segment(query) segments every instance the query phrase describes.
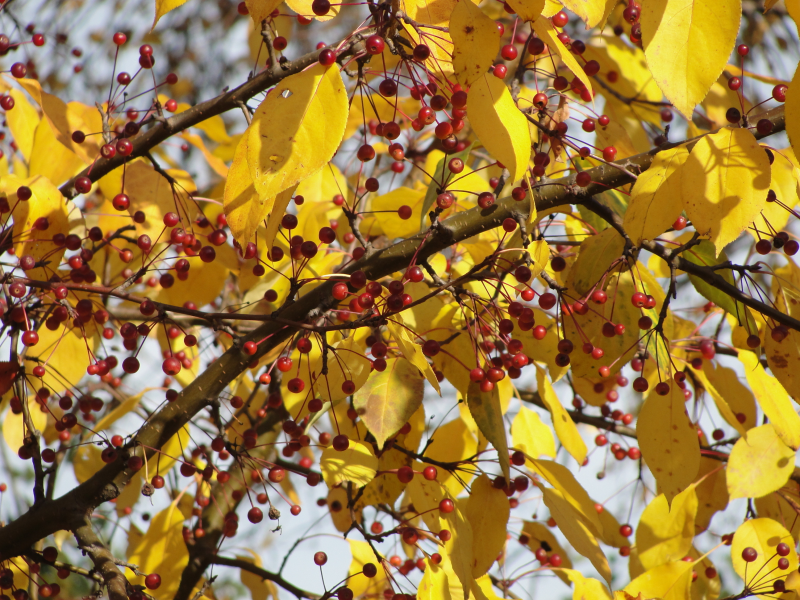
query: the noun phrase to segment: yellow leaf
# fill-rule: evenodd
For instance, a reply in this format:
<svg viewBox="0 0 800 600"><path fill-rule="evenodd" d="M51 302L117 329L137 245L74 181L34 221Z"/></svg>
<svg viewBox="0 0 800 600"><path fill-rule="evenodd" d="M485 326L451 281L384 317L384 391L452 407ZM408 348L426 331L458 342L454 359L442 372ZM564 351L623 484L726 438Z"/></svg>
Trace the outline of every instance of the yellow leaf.
<svg viewBox="0 0 800 600"><path fill-rule="evenodd" d="M800 447L800 418L794 409L786 391L778 380L766 373L758 358L752 352L740 351L738 358L743 365L747 381L764 413L775 429L776 434L781 438L786 445L795 450Z"/></svg>
<svg viewBox="0 0 800 600"><path fill-rule="evenodd" d="M403 319L399 312L388 321L387 329L398 344L398 348L403 356L414 366L418 369L420 373L434 388L441 397L440 386L433 370L424 354L420 345L415 343L411 340L407 329L403 325Z"/></svg>
<svg viewBox="0 0 800 600"><path fill-rule="evenodd" d="M573 507L564 497L562 493L557 490L540 486L543 493L543 500L559 528L573 548L584 557L588 558L599 574L610 584L611 574L608 562L595 537L583 520L579 518Z"/></svg>
<svg viewBox="0 0 800 600"><path fill-rule="evenodd" d="M438 507L441 500L449 496L447 488L438 480L431 481L416 475L408 484L406 488L408 496L425 523L431 531L437 532L444 528L444 514L440 514ZM419 462L414 462L412 466L416 470L421 470L425 465Z"/></svg>
<svg viewBox="0 0 800 600"><path fill-rule="evenodd" d="M572 419L559 400L553 388L551 383L543 369L535 364L537 372L537 387L540 396L550 412L556 433L558 438L572 457L581 465L585 459L587 454L587 448Z"/></svg>
<svg viewBox="0 0 800 600"><path fill-rule="evenodd" d="M644 460L669 502L690 485L699 470L700 458L698 436L685 411L685 399L678 385L671 385L669 394L660 397L654 393L649 394L641 410L637 423L637 435Z"/></svg>
<svg viewBox="0 0 800 600"><path fill-rule="evenodd" d="M492 580L488 574L487 574L475 579L471 584L470 589L475 600L502 600L494 591Z"/></svg>
<svg viewBox="0 0 800 600"><path fill-rule="evenodd" d="M756 425L757 414L756 403L752 392L739 380L740 374L730 368L715 364L710 361L704 361L703 372L709 383L713 385L715 390L723 397L735 416L734 421L739 424L738 415L744 415L744 422L741 424L746 431ZM721 415L727 420L726 412L721 410ZM734 423L729 424L735 427Z"/></svg>
<svg viewBox="0 0 800 600"><path fill-rule="evenodd" d="M197 211L196 204L190 197L198 189L187 172L177 169L169 169L165 172L175 181L174 187L167 178L156 172L152 166L140 159L127 164L124 169L120 167L101 180L100 186L107 198L122 191L130 198L129 214L133 215L137 210L145 213L145 222L136 224L137 235L147 234L154 244L164 230L163 217L168 212L176 212L186 224L187 218L190 223Z"/></svg>
<svg viewBox="0 0 800 600"><path fill-rule="evenodd" d="M557 572L565 574L574 586L572 600L611 600L608 588L601 582L593 578L588 578L584 576L577 570L561 568L553 570Z"/></svg>
<svg viewBox="0 0 800 600"><path fill-rule="evenodd" d="M636 246L643 240L653 240L666 231L679 216L683 210L681 191L681 174L679 170L689 157L689 152L683 145L657 154L650 168L639 176L632 189L630 202L624 218L624 227Z"/></svg>
<svg viewBox="0 0 800 600"><path fill-rule="evenodd" d="M602 531L597 533L596 536L600 541L610 546L617 548L630 545L630 540L626 537L621 535L620 530L620 523L612 513L607 508L603 507L603 510L599 512L598 516L602 526Z"/></svg>
<svg viewBox="0 0 800 600"><path fill-rule="evenodd" d="M542 13L544 9L546 0L508 0L508 4L521 19L525 21L532 22L536 20Z"/></svg>
<svg viewBox="0 0 800 600"><path fill-rule="evenodd" d="M426 452L426 456L442 462L452 462L463 461L474 455L478 449L478 442L467 426L463 419L455 419L438 428L433 436ZM453 474L439 470L439 482L455 496L462 491L464 485L468 484L472 478L471 471L459 471Z"/></svg>
<svg viewBox="0 0 800 600"><path fill-rule="evenodd" d="M621 235L614 229L610 227L597 234L590 236L581 244L579 256L572 266L569 275L571 283L568 287L573 288L580 297L591 291L608 270L610 266L622 256L625 242Z"/></svg>
<svg viewBox="0 0 800 600"><path fill-rule="evenodd" d="M14 99L15 103L14 109L6 112L5 115L8 127L20 152L28 164L31 161L35 131L40 122L40 117L37 110L29 103L25 95L20 91L15 89L11 89L8 94Z"/></svg>
<svg viewBox="0 0 800 600"><path fill-rule="evenodd" d="M184 4L187 0L156 0L155 5L155 10L156 12L154 21L151 30L155 28L159 20L166 14Z"/></svg>
<svg viewBox="0 0 800 600"><path fill-rule="evenodd" d="M557 381L570 369L569 365L562 367L556 364L555 358L558 353L557 345L560 338L557 322L548 315L539 309L534 310L536 324L544 326L547 332L543 340L537 340L531 336L522 336L523 348L525 354L535 361L546 364L553 383Z"/></svg>
<svg viewBox="0 0 800 600"><path fill-rule="evenodd" d="M545 43L551 51L561 58L567 68L591 91L592 87L591 81L573 55L557 37L559 32L554 26L552 22L543 15L534 21L532 25L534 31Z"/></svg>
<svg viewBox="0 0 800 600"><path fill-rule="evenodd" d="M632 156L638 153L635 145L628 130L620 119L611 119L607 125L596 124L596 133L597 139L596 146L601 149L610 146L614 146L617 150L616 160L620 161L625 158Z"/></svg>
<svg viewBox="0 0 800 600"><path fill-rule="evenodd" d="M543 478L570 503L575 511L589 527L594 536L599 536L603 534L604 528L597 513L595 505L588 494L568 468L554 461L542 460L531 460L531 470Z"/></svg>
<svg viewBox="0 0 800 600"><path fill-rule="evenodd" d="M361 415L361 419L375 438L378 448L382 449L386 440L390 438L401 429L422 404L424 389L424 381L417 368L404 358L388 359L385 370L373 373L367 380L364 386L354 394L353 406Z"/></svg>
<svg viewBox="0 0 800 600"><path fill-rule="evenodd" d="M64 327L52 331L43 325L38 329L39 341L36 346L28 348L26 355L45 361L46 373L41 382L55 394L63 393L66 389L75 387L85 374L89 358L87 350L87 342L90 349L95 350L98 341L90 335L85 342L81 330Z"/></svg>
<svg viewBox="0 0 800 600"><path fill-rule="evenodd" d="M586 23L587 30L595 27L600 23L604 15L606 7L606 0L560 0L564 7L576 14L582 20Z"/></svg>
<svg viewBox="0 0 800 600"><path fill-rule="evenodd" d="M40 106L45 118L49 123L58 141L80 157L86 164L90 164L96 159L102 140L102 136L89 136L81 145L72 141L71 135L75 130L80 130L86 133L102 131L101 116L95 107L73 102L66 104L57 97L43 91L39 82L32 79L21 79L16 80Z"/></svg>
<svg viewBox="0 0 800 600"><path fill-rule="evenodd" d="M174 596L179 586L183 569L188 564L189 556L182 534L184 518L175 501L152 517L147 532L133 547L128 557L129 562L137 565L142 573L159 573L162 578L161 586L156 590L147 592L158 600L165 600ZM132 584L143 585L144 577L134 575L130 570L125 569L125 573Z"/></svg>
<svg viewBox="0 0 800 600"><path fill-rule="evenodd" d="M269 17L274 10L279 7L283 0L245 0L245 4L253 21L255 30L257 31L261 31L262 21Z"/></svg>
<svg viewBox="0 0 800 600"><path fill-rule="evenodd" d="M786 390L797 402L800 398L800 371L797 367L800 360L800 335L790 330L786 338L780 341L775 341L770 334L764 335L764 351L771 371ZM800 315L800 308L797 304L800 300L800 290L781 282L776 276L773 280L773 290L775 297L775 307L782 312L796 318ZM782 273L779 270L776 274Z"/></svg>
<svg viewBox="0 0 800 600"><path fill-rule="evenodd" d="M656 567L641 574L625 587L623 593L628 593L626 600L656 599L665 600L689 600L694 562L678 561Z"/></svg>
<svg viewBox="0 0 800 600"><path fill-rule="evenodd" d="M113 410L104 416L93 429L93 430L97 432L105 430L122 417L135 409L138 405L143 395L152 388L147 388L135 396L129 397L122 402Z"/></svg>
<svg viewBox="0 0 800 600"><path fill-rule="evenodd" d="M778 437L772 424L768 423L748 431L746 437L741 437L735 444L730 454L727 469L727 487L731 499L742 498L755 498L762 497L783 487L789 479L794 469L795 451L790 448Z"/></svg>
<svg viewBox="0 0 800 600"><path fill-rule="evenodd" d="M284 214L296 191L298 186L294 185L276 195L267 220L266 231L264 235L264 244L269 253L274 246L276 237L279 231ZM252 202L254 206L258 204L256 202ZM259 222L256 222L257 229Z"/></svg>
<svg viewBox="0 0 800 600"><path fill-rule="evenodd" d="M654 102L663 100L663 95L647 66L644 52L639 48L625 43L621 38L611 35L592 38L583 56L588 60L593 59L599 61L601 74L612 70L623 75L614 84L614 92L628 98L634 98ZM607 99L606 111L612 122L616 121L625 126L628 134L640 152L648 150L652 145L643 127L637 127L642 131L635 131L633 127L629 127L630 123L645 120L662 127L658 107L641 105L632 107L619 99L615 95L601 86L596 91Z"/></svg>
<svg viewBox="0 0 800 600"><path fill-rule="evenodd" d="M763 238L763 232L772 231L781 231L786 227L791 214L785 207L793 208L797 206L800 201L798 194L797 183L800 178L800 170L794 153L790 147L774 152L774 161L771 167L771 181L770 188L775 192L778 202L768 202L754 221L753 228L746 229L757 242L760 234Z"/></svg>
<svg viewBox="0 0 800 600"><path fill-rule="evenodd" d="M482 392L478 383L472 382L467 393L467 401L470 413L474 419L479 429L494 447L498 454L499 462L506 480L510 480L510 462L505 428L498 390L496 385L491 392Z"/></svg>
<svg viewBox="0 0 800 600"><path fill-rule="evenodd" d="M29 164L29 174L33 176L40 175L47 178L55 185L60 185L78 173L83 168L84 164L80 157L66 147L59 143L51 126L46 120L42 120L36 128L33 143L33 148Z"/></svg>
<svg viewBox="0 0 800 600"><path fill-rule="evenodd" d="M211 168L219 175L224 178L227 177L229 170L227 166L221 159L211 153L207 148L201 137L195 134L184 132L180 136L189 143L196 147L201 152Z"/></svg>
<svg viewBox="0 0 800 600"><path fill-rule="evenodd" d="M800 533L800 519L795 519L796 513L794 509L780 493L773 493L763 497L755 499L754 503L756 512L760 517L768 517L780 523L791 531L793 538L796 539ZM800 497L800 484L791 478L784 487L782 491L790 498L797 502Z"/></svg>
<svg viewBox="0 0 800 600"><path fill-rule="evenodd" d="M316 395L326 401L337 403L350 395L341 388L345 381L352 381L357 391L367 382L371 368L371 361L362 354L356 350L358 344L364 342L363 332L356 331L347 338L336 343L329 347L327 360L328 370L327 375L322 375L322 365L323 361L321 353L319 357L311 370L312 374L320 374L312 385Z"/></svg>
<svg viewBox="0 0 800 600"><path fill-rule="evenodd" d="M323 168L314 173L299 184L297 190L297 194L302 195L305 201L304 207L321 204L327 205L332 200L335 195L340 194L346 197L348 190L348 182L340 170L334 163L330 162ZM311 232L316 235L318 231ZM338 209L340 215L342 209Z"/></svg>
<svg viewBox="0 0 800 600"><path fill-rule="evenodd" d="M277 590L274 583L268 580L264 580L259 576L244 569L240 569L240 579L243 585L249 589L251 594L252 600L266 600L271 597L277 600L278 597ZM255 552L249 551L251 555L240 555L236 558L251 563L258 567L262 567L261 559Z"/></svg>
<svg viewBox="0 0 800 600"><path fill-rule="evenodd" d="M683 559L691 548L695 532L695 519L698 508L698 500L694 484L676 496L670 506L665 495L661 494L652 500L645 509L636 528L636 544L640 560L645 569L651 569L675 561Z"/></svg>
<svg viewBox="0 0 800 600"><path fill-rule="evenodd" d="M487 475L483 474L472 483L469 497L466 503L465 515L471 526L473 534L473 560L472 575L475 579L486 573L495 561L506 542L506 532L510 511L508 499L503 491L495 488Z"/></svg>
<svg viewBox="0 0 800 600"><path fill-rule="evenodd" d="M15 455L23 444L25 436L33 434L33 432L27 431L24 422L23 414L14 414L10 409L3 418L3 423L2 428L3 436L10 449ZM47 413L42 411L37 403L27 399L28 409L30 413L34 428L40 432L44 432L47 422Z"/></svg>
<svg viewBox="0 0 800 600"><path fill-rule="evenodd" d="M331 488L346 481L352 482L359 486L367 485L377 473L378 460L375 455L370 444L356 440L350 440L349 448L342 452L335 450L331 447L323 451L320 461L320 470L327 485Z"/></svg>
<svg viewBox="0 0 800 600"><path fill-rule="evenodd" d="M484 74L475 81L468 93L468 102L473 130L490 155L499 161L508 169L510 174L509 181L513 182L523 177L527 168L531 153L531 140L527 120L516 106L505 84L498 78Z"/></svg>
<svg viewBox="0 0 800 600"><path fill-rule="evenodd" d="M528 247L528 252L532 259L532 263L530 266L532 275L531 279L538 277L547 266L550 258L549 246L544 238L530 243Z"/></svg>
<svg viewBox="0 0 800 600"><path fill-rule="evenodd" d="M648 65L656 81L670 102L691 121L693 108L704 99L711 86L723 71L735 43L741 21L741 0L719 0L711 3L700 0L653 0L642 5L641 17L642 41Z"/></svg>
<svg viewBox="0 0 800 600"><path fill-rule="evenodd" d="M262 204L254 187L247 160L248 150L248 136L246 131L238 142L225 184L223 201L224 213L234 239L245 244L252 239L262 220L269 214L273 207L273 202L267 202Z"/></svg>
<svg viewBox="0 0 800 600"><path fill-rule="evenodd" d="M71 202L66 201L59 190L48 180L40 175L24 180L11 175L0 179L0 189L6 194L9 206L13 207L14 222L13 227L14 249L17 256L32 255L37 261L44 260L49 262L49 266L36 268L27 272L27 276L35 279L48 280L55 271L66 249L64 246L59 247L51 241L53 235L60 233L66 235L70 233L68 210L74 206ZM18 188L23 185L29 187L33 195L26 201L18 201L16 193ZM33 226L41 219L46 219L48 224L47 235L40 234Z"/></svg>
<svg viewBox="0 0 800 600"><path fill-rule="evenodd" d="M451 600L451 596L447 574L444 568L435 564L429 559L425 559L426 566L423 577L420 581L416 594L417 600Z"/></svg>
<svg viewBox="0 0 800 600"><path fill-rule="evenodd" d="M385 586L386 574L383 567L374 553L369 543L362 541L348 539L352 558L348 573L347 587L353 590L355 598L361 597L365 595L373 596L382 591ZM373 578L368 578L362 574L365 564L371 564L377 566L377 575Z"/></svg>
<svg viewBox="0 0 800 600"><path fill-rule="evenodd" d="M360 499L356 504L357 508L365 506L376 506L380 504L386 504L393 505L406 488L406 484L402 482L397 478L395 470L403 466L411 465L411 458L399 450L392 448L381 453L377 471L383 474L378 474L366 487ZM414 451L418 448L422 433L425 427L425 414L422 406L410 419L411 431L407 434L398 434L397 439L398 444L407 449ZM423 470L426 465L419 463L412 466L418 472ZM425 521L431 526L438 526L438 515L433 522ZM428 481L423 478L415 477L412 481L417 480Z"/></svg>
<svg viewBox="0 0 800 600"><path fill-rule="evenodd" d="M209 263L196 260L190 262L191 266L186 279L178 281L172 287L160 289L154 297L155 300L163 303L180 306L188 301L192 301L199 307L207 305L218 297L230 272L218 255L215 260ZM179 351L172 344L175 352ZM187 355L191 354L187 349ZM226 251L223 247L222 252Z"/></svg>
<svg viewBox="0 0 800 600"><path fill-rule="evenodd" d="M375 216L382 229L393 239L408 237L418 232L421 219L423 202L426 194L426 190L416 190L405 187L400 187L387 193L372 199L372 209L376 211ZM412 210L411 216L407 219L402 219L396 211L403 205L409 206Z"/></svg>
<svg viewBox="0 0 800 600"><path fill-rule="evenodd" d="M555 442L550 428L542 422L538 414L534 411L522 406L512 422L511 431L513 448L521 451L533 458L537 458L543 455L555 458L556 454Z"/></svg>
<svg viewBox="0 0 800 600"><path fill-rule="evenodd" d="M706 371L713 372L714 367L712 361L704 361L702 370L694 370L692 371L700 382L702 386L711 396L720 414L729 424L735 428L740 435L746 435L746 428L738 420L735 413L721 393L716 388L706 375Z"/></svg>
<svg viewBox="0 0 800 600"><path fill-rule="evenodd" d="M726 127L715 133L705 136L698 141L681 170L683 204L688 217L701 235L710 238L719 254L725 246L737 238L742 231L751 223L765 205L771 178L769 160L763 148L759 146L753 134L747 129Z"/></svg>
<svg viewBox="0 0 800 600"><path fill-rule="evenodd" d="M793 148L795 155L800 155L798 151L800 148L800 68L797 68L786 92L785 109L786 131Z"/></svg>
<svg viewBox="0 0 800 600"><path fill-rule="evenodd" d="M328 163L338 148L343 136L349 110L347 94L338 67L327 68L319 63L303 72L286 78L268 94L256 111L247 132L247 161L254 187L264 208L262 214L268 213L273 198L282 191L298 183Z"/></svg>
<svg viewBox="0 0 800 600"><path fill-rule="evenodd" d="M731 556L733 567L737 574L744 579L746 574L750 575L770 573L770 578L779 578L781 574L788 574L798 569L798 557L792 537L788 530L776 521L768 518L756 518L744 522L735 532L731 546ZM786 543L789 547L789 553L786 557L790 564L786 570L779 570L777 563L780 558L776 552L776 548L779 543ZM754 548L758 554L755 561L746 564L742 556L742 552L747 547Z"/></svg>
<svg viewBox="0 0 800 600"><path fill-rule="evenodd" d="M702 457L698 477L698 481L695 485L698 502L698 508L695 523L696 534L707 530L712 517L719 511L723 510L727 507L729 499L727 490L725 469L721 468L720 461L707 457Z"/></svg>
<svg viewBox="0 0 800 600"><path fill-rule="evenodd" d="M499 50L500 40L500 35L495 22L484 14L482 10L470 0L461 0L456 4L450 17L449 30L454 46L452 62L457 80L461 85L468 87L484 75L491 66Z"/></svg>
<svg viewBox="0 0 800 600"><path fill-rule="evenodd" d="M451 537L444 545L444 553L449 559L453 570L462 587L464 600L468 600L471 583L475 580L472 575L474 566L473 551L475 540L471 525L462 511L465 500L458 500L452 512L441 516L443 524L451 533ZM451 585L455 582L451 581Z"/></svg>

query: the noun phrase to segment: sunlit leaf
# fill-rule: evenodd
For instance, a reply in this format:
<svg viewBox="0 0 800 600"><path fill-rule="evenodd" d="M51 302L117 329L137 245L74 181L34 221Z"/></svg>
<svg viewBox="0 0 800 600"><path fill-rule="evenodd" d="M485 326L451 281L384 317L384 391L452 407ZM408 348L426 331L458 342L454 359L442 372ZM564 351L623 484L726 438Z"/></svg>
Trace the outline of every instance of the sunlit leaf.
<svg viewBox="0 0 800 600"><path fill-rule="evenodd" d="M475 81L468 92L468 103L473 130L488 152L508 169L510 174L509 181L515 181L525 174L531 154L531 140L526 118L517 108L505 83L493 76L485 74Z"/></svg>
<svg viewBox="0 0 800 600"><path fill-rule="evenodd" d="M453 57L453 66L458 82L467 88L484 75L493 62L499 50L500 42L500 36L495 22L484 14L482 10L471 1L460 1L456 5L450 18L449 27L449 32L454 44Z"/></svg>
<svg viewBox="0 0 800 600"><path fill-rule="evenodd" d="M748 226L765 206L771 178L769 160L763 148L759 145L751 132L747 129L726 127L716 133L705 136L698 141L680 171L683 205L687 215L699 234L710 239L714 245L718 254Z"/></svg>
<svg viewBox="0 0 800 600"><path fill-rule="evenodd" d="M721 0L711 3L700 0L654 0L643 4L641 18L642 43L649 67L656 81L666 96L680 112L690 119L695 106L703 100L712 84L722 72L727 62L736 40L740 25L741 0Z"/></svg>
<svg viewBox="0 0 800 600"><path fill-rule="evenodd" d="M729 458L727 470L727 481L728 491L731 499L739 498L762 497L783 487L793 473L795 460L795 451L787 446L777 435L772 424L768 423L748 431L746 437L741 437L733 447Z"/></svg>

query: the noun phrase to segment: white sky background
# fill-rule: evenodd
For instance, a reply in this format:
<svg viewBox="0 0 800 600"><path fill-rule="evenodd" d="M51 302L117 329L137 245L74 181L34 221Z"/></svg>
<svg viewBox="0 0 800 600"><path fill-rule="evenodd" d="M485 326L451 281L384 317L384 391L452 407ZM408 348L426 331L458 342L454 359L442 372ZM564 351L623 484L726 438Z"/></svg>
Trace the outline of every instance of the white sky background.
<svg viewBox="0 0 800 600"><path fill-rule="evenodd" d="M117 29L133 30L120 57L120 68L134 72L140 41L149 30L154 12L151 0L113 3L49 2L14 0L10 7L21 25L35 21L47 38L47 45L40 49L27 45L22 52L45 65L52 55L55 31L68 31L71 41L58 49L57 67L68 88L58 93L64 99L93 103L97 98L87 96L84 81L102 82L110 80L109 39ZM345 574L350 562L349 550L328 519L314 501L326 494L324 483L312 490L299 479L296 486L304 504L300 517L291 517L288 506L280 502L282 533L269 533L271 523L266 521L256 528L247 522L243 503L238 537L225 542L220 554L233 557L247 547L260 552L265 569L276 570L284 553L297 537L311 528L317 536L303 543L289 560L284 573L288 580L312 592L323 592L319 574L311 559L314 551L325 550L330 558L324 570L329 585ZM646 493L640 485L632 498L629 484L637 478L638 463L628 460L619 463L612 457L608 460L605 479L598 481L597 474L602 468L608 447L594 451L587 467L579 469L571 457L564 460L594 499L601 502L624 524L633 501L631 523L635 524L644 506L652 499L653 479L645 475ZM198 96L204 100L220 90L209 87L215 77L206 77L202 71L212 72L218 57L229 63L249 55L247 44L249 18L240 18L208 45L208 53L197 66L189 58L178 72L179 77L193 76L208 84ZM22 463L0 443L0 481L11 481L13 494L6 494L0 506L0 519L7 521L17 515L31 493L15 475ZM756 72L770 72L777 77L790 78L797 60L798 39L793 25L789 25L784 34L791 37L788 51L772 53L768 65L760 52L747 67ZM708 532L697 538L697 548L704 552L718 543L720 534L733 532L746 513L745 500L733 501L724 515L717 513ZM558 580L547 574L522 580L513 590L524 598L569 598L572 592ZM509 531L516 535L521 529L521 519L530 519L535 511L541 521L549 516L531 488L523 496L519 508L513 510ZM166 32L175 17L182 20L190 10L198 20L204 17L213 21L218 9L214 3L190 0L179 10L161 20L157 31ZM429 422L437 423L454 405L456 396L452 386L444 385L444 399L437 399L429 389L425 407ZM128 389L137 391L152 382L152 372L160 373L160 358L156 344L138 376L131 378ZM711 555L723 578L723 590L734 592L742 588L738 578L727 567L726 547ZM505 569L506 577L534 558L512 538ZM706 302L685 284L672 307L676 312L696 310ZM614 571L616 589L629 582L626 559L621 559L614 548L604 548ZM215 79L233 87L246 80L247 68L241 60L236 68ZM338 23L354 23L341 17L324 28L325 34L309 38L332 41L342 36ZM630 412L641 403L627 387L614 407ZM750 239L744 241L727 250L733 262L746 262ZM123 530L130 525L125 518L112 541L118 555L124 555L126 542ZM59 474L58 489L61 494L76 484L68 468ZM8 16L0 12L0 27L16 42L20 37ZM209 179L202 173L203 163L194 157L189 167L201 185ZM584 574L597 576L590 564L573 552L569 555ZM387 555L402 554L396 537L379 547ZM230 133L244 128L241 114L227 115ZM573 396L565 384L560 383L555 387L563 403L568 406ZM527 368L524 376L515 383L522 389L534 388L532 372ZM578 425L590 449L597 431L591 426ZM226 567L214 567L223 580L238 580L238 574ZM714 428L710 414L704 412L700 422L709 435ZM219 594L240 597L234 589L219 583L215 586ZM302 51L290 45L287 55L292 58L310 49L311 42L304 42ZM769 142L779 148L787 146L785 134L770 137ZM163 399L160 392L149 393L148 408L153 408ZM153 513L167 503L164 492L155 495ZM680 117L673 120L672 140L681 139ZM79 61L68 53L73 46L83 47L85 54ZM721 356L720 362L741 371L738 360ZM163 78L167 73L159 68L160 46L155 45L158 77ZM97 32L107 41L100 45L86 41ZM83 63L85 72L71 76L72 64ZM766 260L777 266L784 264L783 256L772 256ZM718 320L713 319L701 333L712 334ZM199 43L207 36L198 25L194 42ZM131 519L140 529L148 526L138 515ZM622 371L631 382L635 378L629 366ZM518 406L514 402L506 419L512 420ZM767 96L769 87L760 86L760 100ZM580 128L578 122L570 123L570 133L576 133ZM544 411L536 410L547 423L550 416ZM128 433L122 420L116 431ZM148 501L141 499L136 516ZM722 422L714 410L714 421L718 426ZM416 570L411 577L416 582L421 574ZM345 16L359 8L346 7ZM609 442L623 441L609 434ZM411 592L415 586L406 585L403 591ZM1 64L8 69L10 62L8 57ZM139 102L136 107L145 107L149 102ZM794 223L789 231L799 233ZM285 590L280 597L291 598ZM750 79L745 85L753 89ZM559 458L566 456L562 448Z"/></svg>

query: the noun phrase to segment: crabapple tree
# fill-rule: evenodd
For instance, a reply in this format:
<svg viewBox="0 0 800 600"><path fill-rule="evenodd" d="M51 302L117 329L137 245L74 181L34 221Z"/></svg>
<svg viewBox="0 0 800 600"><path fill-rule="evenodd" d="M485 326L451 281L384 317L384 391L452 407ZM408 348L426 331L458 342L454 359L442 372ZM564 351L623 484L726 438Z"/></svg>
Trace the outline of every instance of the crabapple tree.
<svg viewBox="0 0 800 600"><path fill-rule="evenodd" d="M798 263L800 100L796 0L367 0L255 0L46 3L36 9L8 0L0 5L0 107L4 113L0 165L0 394L0 600L107 596L112 600L231 598L482 600L528 597L591 599L794 597L799 592L800 474L795 467L800 438L800 270ZM70 48L69 27L104 25ZM263 540L279 551L263 559Z"/></svg>

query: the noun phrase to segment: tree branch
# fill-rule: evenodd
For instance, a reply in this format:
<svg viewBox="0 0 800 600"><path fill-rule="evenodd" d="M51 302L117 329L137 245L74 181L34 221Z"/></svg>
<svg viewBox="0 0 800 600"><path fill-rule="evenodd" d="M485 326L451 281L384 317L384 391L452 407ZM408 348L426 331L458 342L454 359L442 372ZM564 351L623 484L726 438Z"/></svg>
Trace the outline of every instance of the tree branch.
<svg viewBox="0 0 800 600"><path fill-rule="evenodd" d="M148 459L200 411L223 392L231 381L245 371L252 360L261 358L295 333L296 327L268 321L241 340L258 342L258 352L252 356L244 354L238 347L230 348L180 393L176 401L166 404L152 416L126 448L130 449L135 444L147 447ZM0 530L0 561L25 553L35 541L66 528L84 525L84 515L99 505L118 496L134 474L126 465L128 452L123 448L117 461L106 465L88 480L56 500L46 500ZM362 269L369 279L377 279L405 269L414 255L419 259L429 257L460 241L501 226L505 219L530 213L530 195L519 203L511 198L502 199L487 209L475 208L458 213L439 223L435 232L424 232L377 251L343 268L343 274ZM572 177L563 178L536 189L535 207L540 213L563 205L582 204L589 196L632 182L631 178L616 168L602 165L588 171L593 182L578 195L572 194ZM172 123L170 132L196 124L206 118L237 106L234 102L264 90L275 82L271 75L257 77L234 91L168 119ZM283 320L301 324L311 316L319 315L319 306L336 306L331 294L334 281L328 280L289 305L280 313ZM695 273L745 304L799 330L800 323L742 294L712 271L708 271L679 258L679 269ZM134 141L135 152L140 155L169 136L163 127L155 127ZM626 169L640 172L648 169L658 151L672 146L666 146L619 161ZM773 124L773 133L785 129L784 107L780 106L753 119L768 118ZM98 161L92 172L95 180L120 164L118 160ZM316 60L316 53L289 64L288 74L298 71ZM661 256L658 244L649 244L648 249ZM70 183L63 189L69 194L73 187Z"/></svg>
<svg viewBox="0 0 800 600"><path fill-rule="evenodd" d="M73 532L79 548L91 559L102 578L108 590L109 600L127 600L128 596L127 590L128 584L127 580L117 566L116 560L112 553L100 539L94 530L87 515L82 526L76 528Z"/></svg>
<svg viewBox="0 0 800 600"><path fill-rule="evenodd" d="M212 562L213 564L237 568L254 574L265 580L271 581L293 594L299 599L316 600L319 596L306 591L294 585L287 581L280 575L266 570L246 560L215 556Z"/></svg>
<svg viewBox="0 0 800 600"><path fill-rule="evenodd" d="M60 191L67 199L80 195L73 184L78 177L89 177L93 182L98 180L126 162L145 155L159 144L172 136L215 116L231 110L240 108L240 104L265 91L287 77L298 73L318 61L320 51L313 51L294 60L285 63L279 68L275 65L235 88L212 99L202 102L183 112L162 120L156 121L154 126L130 139L134 149L127 158L119 154L110 159L100 158L75 177L61 186ZM373 29L367 29L344 40L337 46L339 59L349 56L355 46L372 33Z"/></svg>

